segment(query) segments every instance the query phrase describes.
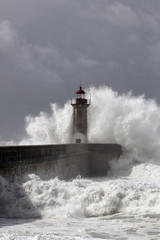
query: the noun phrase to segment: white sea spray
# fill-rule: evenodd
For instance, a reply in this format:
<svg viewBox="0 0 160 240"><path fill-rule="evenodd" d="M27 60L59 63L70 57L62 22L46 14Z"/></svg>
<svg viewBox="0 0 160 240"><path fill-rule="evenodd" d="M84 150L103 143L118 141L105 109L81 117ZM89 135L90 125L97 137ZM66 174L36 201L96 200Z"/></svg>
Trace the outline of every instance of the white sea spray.
<svg viewBox="0 0 160 240"><path fill-rule="evenodd" d="M90 143L117 143L123 146L124 150L134 154L135 158L138 157L148 159L158 159L160 155L160 108L154 99L147 100L144 95L136 97L133 96L132 93L122 94L121 95L106 86L102 86L98 88L92 87L86 90L86 98L90 98L90 93L92 97L91 105L88 109L88 137ZM27 136L19 144L49 144L69 143L71 142L72 124L72 112L73 110L69 100L63 107L60 107L56 104L51 104L52 113L50 115L42 111L37 117L30 116L26 117L26 128Z"/></svg>

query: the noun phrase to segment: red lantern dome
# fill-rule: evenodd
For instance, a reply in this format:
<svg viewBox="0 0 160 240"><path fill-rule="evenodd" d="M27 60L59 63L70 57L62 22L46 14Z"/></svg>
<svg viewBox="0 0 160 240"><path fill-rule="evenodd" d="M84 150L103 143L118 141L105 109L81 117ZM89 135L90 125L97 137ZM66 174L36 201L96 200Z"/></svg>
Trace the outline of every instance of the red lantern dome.
<svg viewBox="0 0 160 240"><path fill-rule="evenodd" d="M85 91L82 89L81 84L79 90L76 91L76 94L85 94Z"/></svg>

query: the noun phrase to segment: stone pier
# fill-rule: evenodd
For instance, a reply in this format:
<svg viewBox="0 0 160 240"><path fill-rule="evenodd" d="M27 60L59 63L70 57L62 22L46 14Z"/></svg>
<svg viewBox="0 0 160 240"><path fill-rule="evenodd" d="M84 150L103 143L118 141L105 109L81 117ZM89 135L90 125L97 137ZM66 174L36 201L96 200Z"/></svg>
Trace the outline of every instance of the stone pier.
<svg viewBox="0 0 160 240"><path fill-rule="evenodd" d="M44 145L22 146L6 146L0 147L0 175L12 181L17 177L20 178L26 174L34 173L44 180L57 177L60 179L71 179L77 177L79 174L83 177L98 176L102 176L107 175L107 171L109 170L109 162L113 159L118 159L122 153L122 147L117 144L60 144L58 145Z"/></svg>

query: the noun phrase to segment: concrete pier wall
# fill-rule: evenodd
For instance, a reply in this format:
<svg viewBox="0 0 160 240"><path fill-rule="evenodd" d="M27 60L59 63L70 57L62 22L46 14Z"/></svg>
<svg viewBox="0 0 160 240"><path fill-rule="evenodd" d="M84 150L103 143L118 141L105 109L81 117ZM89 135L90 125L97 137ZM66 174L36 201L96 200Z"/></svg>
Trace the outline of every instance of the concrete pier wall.
<svg viewBox="0 0 160 240"><path fill-rule="evenodd" d="M8 146L0 147L0 175L5 177L10 180L14 180L15 176L21 178L25 174L29 174L33 173L38 175L43 179L49 179L58 176L59 179L67 179L74 178L79 175L86 177L87 176L99 176L106 175L109 168L109 161L115 158L119 158L122 153L122 146L115 144L61 144L59 145L54 145L20 146Z"/></svg>

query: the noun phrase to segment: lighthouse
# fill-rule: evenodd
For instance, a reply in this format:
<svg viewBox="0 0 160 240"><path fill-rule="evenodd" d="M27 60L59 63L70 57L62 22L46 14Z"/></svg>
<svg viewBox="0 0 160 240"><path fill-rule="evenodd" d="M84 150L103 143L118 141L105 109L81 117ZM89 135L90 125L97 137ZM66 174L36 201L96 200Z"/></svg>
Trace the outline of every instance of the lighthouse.
<svg viewBox="0 0 160 240"><path fill-rule="evenodd" d="M73 107L73 142L76 143L87 143L87 108L89 107L90 103L85 97L85 93L80 84L80 88L76 91L76 96L75 103L71 103L71 104Z"/></svg>

